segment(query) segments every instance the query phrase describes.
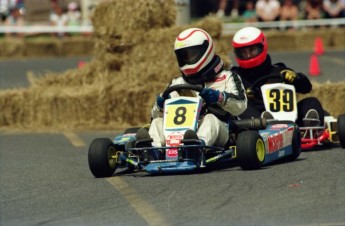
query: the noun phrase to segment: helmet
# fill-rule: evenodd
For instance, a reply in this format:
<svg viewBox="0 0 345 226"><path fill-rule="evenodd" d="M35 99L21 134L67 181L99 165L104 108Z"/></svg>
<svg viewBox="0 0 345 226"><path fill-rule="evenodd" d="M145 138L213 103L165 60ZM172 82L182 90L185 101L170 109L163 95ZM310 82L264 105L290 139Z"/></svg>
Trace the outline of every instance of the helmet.
<svg viewBox="0 0 345 226"><path fill-rule="evenodd" d="M263 63L267 56L267 52L268 46L266 38L262 31L257 28L253 27L245 27L236 32L233 38L232 43L237 61L240 67L245 68L251 68L256 67Z"/></svg>
<svg viewBox="0 0 345 226"><path fill-rule="evenodd" d="M214 50L213 41L210 35L205 31L201 29L197 28L190 28L185 30L178 35L175 41L174 48L177 59L178 64L182 72L186 77L195 75L208 65L214 57Z"/></svg>

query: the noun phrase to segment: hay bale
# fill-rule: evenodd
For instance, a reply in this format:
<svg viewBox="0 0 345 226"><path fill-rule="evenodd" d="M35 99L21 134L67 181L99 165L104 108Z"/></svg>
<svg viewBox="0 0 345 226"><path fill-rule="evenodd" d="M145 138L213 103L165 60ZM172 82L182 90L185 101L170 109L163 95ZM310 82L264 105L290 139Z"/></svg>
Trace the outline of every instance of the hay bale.
<svg viewBox="0 0 345 226"><path fill-rule="evenodd" d="M19 39L4 39L4 40L0 42L0 57L20 57L24 56L24 49L25 43L24 43Z"/></svg>
<svg viewBox="0 0 345 226"><path fill-rule="evenodd" d="M26 89L0 91L0 127L53 128L57 129L66 128L106 128L110 129L141 125L150 122L150 110L157 94L161 92L170 80L180 74L176 61L173 49L174 41L178 33L189 27L199 27L209 32L214 39L217 52L229 67L231 62L227 54L231 46L231 39L221 37L222 21L213 16L209 16L196 23L179 27L175 25L175 0L142 0L132 1L129 5L128 0L116 0L98 4L93 19L95 29L94 42L94 56L93 60L80 69L69 70L61 74L48 73L43 77L31 76L31 86ZM316 84L312 95L322 95L321 100L327 110L335 115L345 112L344 105L337 104L332 105L327 102L335 92L342 93L337 101L343 100L345 84L327 89ZM51 45L51 49L39 49L38 54L48 51L59 54L62 48L57 45L63 45L62 50L76 44L72 42L62 44ZM87 46L78 46L83 49Z"/></svg>
<svg viewBox="0 0 345 226"><path fill-rule="evenodd" d="M344 102L345 96L345 81L342 82L334 83L329 82L321 84L319 83L313 83L313 89L311 93L303 95L298 95L298 99L301 99L307 97L314 96L312 97L317 97L321 103L324 109L332 115L336 117L340 115L341 114L345 114L345 106Z"/></svg>

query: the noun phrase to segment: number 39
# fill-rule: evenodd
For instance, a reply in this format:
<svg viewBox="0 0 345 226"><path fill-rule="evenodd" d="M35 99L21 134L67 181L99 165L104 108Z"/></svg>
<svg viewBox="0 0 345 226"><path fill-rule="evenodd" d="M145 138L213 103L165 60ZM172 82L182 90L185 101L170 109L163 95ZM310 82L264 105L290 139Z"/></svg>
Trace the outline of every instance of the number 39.
<svg viewBox="0 0 345 226"><path fill-rule="evenodd" d="M293 96L293 91L291 90L287 90L271 89L269 93L269 99L271 100L269 105L270 111L275 112L283 111L288 112L294 111L293 110L294 103Z"/></svg>

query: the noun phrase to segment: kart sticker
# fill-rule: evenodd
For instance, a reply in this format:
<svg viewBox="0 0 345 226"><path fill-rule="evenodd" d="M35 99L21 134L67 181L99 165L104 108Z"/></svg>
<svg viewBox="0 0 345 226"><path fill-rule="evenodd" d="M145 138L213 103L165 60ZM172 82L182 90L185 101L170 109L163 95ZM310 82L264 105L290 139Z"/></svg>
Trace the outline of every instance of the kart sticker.
<svg viewBox="0 0 345 226"><path fill-rule="evenodd" d="M283 129L284 128L288 128L288 125L286 124L274 124L276 125L272 125L270 129L275 130Z"/></svg>
<svg viewBox="0 0 345 226"><path fill-rule="evenodd" d="M270 134L267 138L268 149L268 153L272 153L277 151L291 144L293 135L293 127L291 127L271 135Z"/></svg>
<svg viewBox="0 0 345 226"><path fill-rule="evenodd" d="M179 132L173 132L169 134L166 139L166 145L172 147L176 147L180 146L181 142L181 141L183 138L183 134ZM177 157L178 153L177 148L173 148L171 149L167 149L166 154L169 157Z"/></svg>

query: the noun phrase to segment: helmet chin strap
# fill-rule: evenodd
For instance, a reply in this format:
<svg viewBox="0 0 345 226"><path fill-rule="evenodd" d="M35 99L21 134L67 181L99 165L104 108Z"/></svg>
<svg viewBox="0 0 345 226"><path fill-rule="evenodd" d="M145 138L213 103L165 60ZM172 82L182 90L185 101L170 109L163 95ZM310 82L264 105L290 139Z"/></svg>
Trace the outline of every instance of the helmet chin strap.
<svg viewBox="0 0 345 226"><path fill-rule="evenodd" d="M201 84L210 81L214 80L218 73L223 70L224 64L220 57L217 55L215 55L211 62L204 68L200 71L194 74L187 76L182 73L182 76L185 81L191 84Z"/></svg>

